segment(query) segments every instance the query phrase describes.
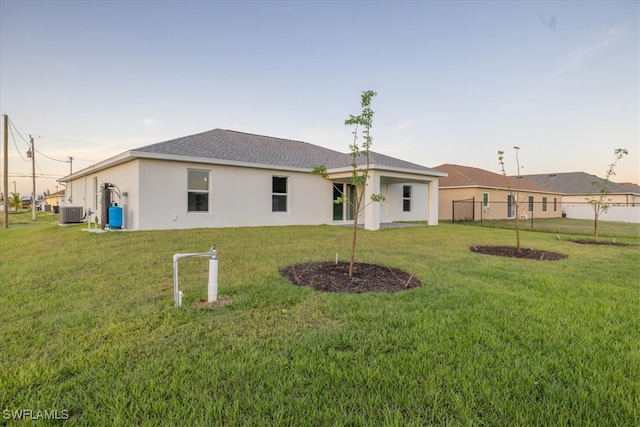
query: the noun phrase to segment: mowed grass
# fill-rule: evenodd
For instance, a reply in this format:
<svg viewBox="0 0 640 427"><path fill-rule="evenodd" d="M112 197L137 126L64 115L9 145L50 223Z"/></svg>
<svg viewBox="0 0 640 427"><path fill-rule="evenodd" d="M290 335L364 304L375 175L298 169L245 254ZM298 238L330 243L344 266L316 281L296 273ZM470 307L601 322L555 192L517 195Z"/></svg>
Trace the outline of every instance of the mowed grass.
<svg viewBox="0 0 640 427"><path fill-rule="evenodd" d="M493 257L469 252L470 245L515 245L514 231L446 224L360 233L358 260L404 269L422 280L422 287L394 294L330 294L292 285L279 275L277 268L301 261L347 259L350 230L344 227L276 227L135 232L87 233L80 226L60 227L46 222L0 230L2 293L0 297L0 405L6 422L22 425L22 421L6 420L6 410L67 411L71 425L269 425L352 426L393 425L538 426L547 425L640 426L640 285L638 277L640 254L638 238L626 238L632 247L578 245L545 233L523 231L523 246L569 254L566 260L547 262ZM185 292L183 308L173 307L172 254L205 251L214 243L219 246L219 298L231 300L226 306L206 308L195 304L206 297L207 259L180 260L180 287Z"/></svg>

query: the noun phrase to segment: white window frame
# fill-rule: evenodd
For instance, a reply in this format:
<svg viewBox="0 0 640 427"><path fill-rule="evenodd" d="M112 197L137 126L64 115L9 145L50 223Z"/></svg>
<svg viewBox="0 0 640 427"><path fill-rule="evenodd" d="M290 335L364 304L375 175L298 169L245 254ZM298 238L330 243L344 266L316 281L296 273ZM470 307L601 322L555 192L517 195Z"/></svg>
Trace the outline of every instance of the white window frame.
<svg viewBox="0 0 640 427"><path fill-rule="evenodd" d="M271 180L272 186L272 209L271 207L272 213L289 213L289 177L280 175L273 175ZM285 179L285 192L275 191L274 180L277 179ZM284 198L284 210L276 209L276 204L275 202L276 198ZM279 207L280 203L277 204Z"/></svg>
<svg viewBox="0 0 640 427"><path fill-rule="evenodd" d="M403 204L402 206L403 212L411 212L412 210L412 202L413 186L409 185L403 185L402 192L402 196ZM405 190L408 189L408 196L405 195Z"/></svg>
<svg viewBox="0 0 640 427"><path fill-rule="evenodd" d="M513 195L509 194L508 196L507 194L507 218L515 218L516 214L516 205L515 198Z"/></svg>
<svg viewBox="0 0 640 427"><path fill-rule="evenodd" d="M211 206L211 171L206 169L188 168L187 171L187 214L205 214L210 212ZM205 181L206 183L206 190L202 188L190 188L190 173L192 172L206 173ZM207 195L206 210L194 209L196 210L191 210L191 206L190 199L191 194L202 195ZM198 202L196 202L197 207Z"/></svg>

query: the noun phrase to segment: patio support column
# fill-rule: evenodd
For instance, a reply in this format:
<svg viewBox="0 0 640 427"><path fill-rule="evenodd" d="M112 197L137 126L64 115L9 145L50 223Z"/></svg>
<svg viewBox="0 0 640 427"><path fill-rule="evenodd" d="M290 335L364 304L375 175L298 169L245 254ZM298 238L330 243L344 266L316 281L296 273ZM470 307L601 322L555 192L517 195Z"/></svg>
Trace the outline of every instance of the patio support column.
<svg viewBox="0 0 640 427"><path fill-rule="evenodd" d="M368 230L378 230L380 227L380 202L371 202L371 194L380 194L380 176L378 172L374 170L369 170L369 176L365 190L364 198L362 202L365 207L364 212L364 228Z"/></svg>
<svg viewBox="0 0 640 427"><path fill-rule="evenodd" d="M433 226L438 225L438 209L439 211L438 202L438 178L428 182L428 225Z"/></svg>

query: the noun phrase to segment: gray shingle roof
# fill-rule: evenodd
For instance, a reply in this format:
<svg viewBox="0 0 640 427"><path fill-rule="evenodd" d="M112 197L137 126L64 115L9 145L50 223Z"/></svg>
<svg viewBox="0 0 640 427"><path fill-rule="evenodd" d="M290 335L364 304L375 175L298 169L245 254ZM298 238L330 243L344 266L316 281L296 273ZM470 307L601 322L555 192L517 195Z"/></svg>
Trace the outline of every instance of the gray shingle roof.
<svg viewBox="0 0 640 427"><path fill-rule="evenodd" d="M347 167L351 165L351 154L335 151L305 142L258 135L222 129L215 129L209 131L149 145L132 150L132 152L162 154L170 156L182 156L276 166L311 169L317 166L324 165L328 169ZM425 172L437 172L426 167L377 153L370 152L370 163L382 166L407 169ZM362 163L365 159L359 159L357 163Z"/></svg>
<svg viewBox="0 0 640 427"><path fill-rule="evenodd" d="M605 180L594 175L583 172L571 172L569 173L541 174L531 175L524 175L522 179L543 186L565 194L592 194L599 191L601 185ZM632 187L610 182L607 187L610 194L623 194L638 193ZM598 182L598 185L592 185L594 181Z"/></svg>

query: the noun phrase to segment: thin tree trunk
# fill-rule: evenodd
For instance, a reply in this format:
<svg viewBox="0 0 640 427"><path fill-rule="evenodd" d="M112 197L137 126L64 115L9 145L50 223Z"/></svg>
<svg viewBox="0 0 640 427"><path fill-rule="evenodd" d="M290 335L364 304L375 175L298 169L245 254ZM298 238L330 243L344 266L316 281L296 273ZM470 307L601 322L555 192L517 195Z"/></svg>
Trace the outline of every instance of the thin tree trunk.
<svg viewBox="0 0 640 427"><path fill-rule="evenodd" d="M521 249L520 238L519 217L519 210L518 203L516 203L515 208L515 214L516 214L515 218L516 236L516 253L520 253Z"/></svg>
<svg viewBox="0 0 640 427"><path fill-rule="evenodd" d="M350 278L352 278L354 272L355 254L357 235L357 231L358 221L357 214L354 220L354 222L352 240L351 244L350 257L349 271L348 274Z"/></svg>
<svg viewBox="0 0 640 427"><path fill-rule="evenodd" d="M364 186L366 186L366 178L365 183L360 193L356 195L356 203L354 215L354 222L352 238L351 249L350 254L349 277L351 278L353 277L355 258L357 235L358 219L364 193ZM355 191L358 191L357 186Z"/></svg>

